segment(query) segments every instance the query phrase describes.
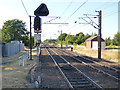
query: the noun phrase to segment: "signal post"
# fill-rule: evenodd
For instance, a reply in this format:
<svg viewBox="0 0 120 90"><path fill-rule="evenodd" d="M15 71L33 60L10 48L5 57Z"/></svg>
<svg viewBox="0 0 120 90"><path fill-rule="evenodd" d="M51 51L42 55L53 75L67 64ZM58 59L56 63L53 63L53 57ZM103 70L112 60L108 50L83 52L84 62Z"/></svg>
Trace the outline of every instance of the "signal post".
<svg viewBox="0 0 120 90"><path fill-rule="evenodd" d="M42 32L41 25L41 18L38 16L47 16L49 13L49 11L47 7L43 2L34 12L35 17L34 20L34 33L38 33L33 35L35 36L34 37L37 41L36 45L37 47L37 64L39 67L39 61L40 63L39 58L39 49L41 38L41 34L38 34Z"/></svg>

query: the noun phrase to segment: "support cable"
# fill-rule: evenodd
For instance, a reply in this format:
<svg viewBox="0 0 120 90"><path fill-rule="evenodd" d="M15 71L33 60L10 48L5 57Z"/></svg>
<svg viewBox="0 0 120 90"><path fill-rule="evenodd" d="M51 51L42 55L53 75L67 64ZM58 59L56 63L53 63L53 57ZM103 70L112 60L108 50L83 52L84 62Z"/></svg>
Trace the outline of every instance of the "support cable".
<svg viewBox="0 0 120 90"><path fill-rule="evenodd" d="M21 0L21 2L27 15L29 16L29 15L25 6L23 1Z"/></svg>

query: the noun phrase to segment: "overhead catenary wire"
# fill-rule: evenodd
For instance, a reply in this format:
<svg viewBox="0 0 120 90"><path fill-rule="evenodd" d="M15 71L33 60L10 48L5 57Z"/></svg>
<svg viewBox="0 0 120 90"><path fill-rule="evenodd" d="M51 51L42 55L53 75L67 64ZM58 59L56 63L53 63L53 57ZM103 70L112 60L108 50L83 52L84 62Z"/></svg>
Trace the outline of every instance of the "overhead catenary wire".
<svg viewBox="0 0 120 90"><path fill-rule="evenodd" d="M72 5L73 1L74 0L71 0L71 1L68 5L64 10L62 14L61 13L61 18L63 14L64 15L71 5Z"/></svg>
<svg viewBox="0 0 120 90"><path fill-rule="evenodd" d="M118 13L117 11L113 12L111 14L107 14L104 16L102 17L105 18L106 18L110 16Z"/></svg>
<svg viewBox="0 0 120 90"><path fill-rule="evenodd" d="M80 8L87 3L88 0L84 1L73 13L69 16L68 16L67 20L66 18L64 22L68 21ZM72 28L73 28L73 27L72 26Z"/></svg>
<svg viewBox="0 0 120 90"><path fill-rule="evenodd" d="M86 4L88 0L84 1L73 13L69 16L68 17L65 21L64 19L64 22L68 21L68 19L70 19L81 7ZM72 28L73 28L73 27L72 26Z"/></svg>
<svg viewBox="0 0 120 90"><path fill-rule="evenodd" d="M115 2L104 2L101 6L96 9L96 10L100 9L104 9L104 10L108 9L112 7L117 3Z"/></svg>
<svg viewBox="0 0 120 90"><path fill-rule="evenodd" d="M29 15L25 6L23 1L21 0L21 2L27 15L28 17Z"/></svg>
<svg viewBox="0 0 120 90"><path fill-rule="evenodd" d="M108 17L117 13L119 13L119 11L117 9L118 5L116 8L116 9L110 11L110 10L106 13L105 11L105 15L104 13L103 18L106 17ZM115 2L114 4L116 4ZM111 7L112 7L112 6L111 5Z"/></svg>
<svg viewBox="0 0 120 90"><path fill-rule="evenodd" d="M87 0L81 4L69 17L63 22L65 22L73 16L84 4L87 4L85 3L89 0Z"/></svg>
<svg viewBox="0 0 120 90"><path fill-rule="evenodd" d="M104 3L105 4L104 7L101 7L105 14L103 14L103 18L105 19L110 16L119 13L119 11L114 11L112 10L112 12L109 11L109 12L106 13L106 12L105 12L106 10L111 9L111 7L115 6L116 3L114 2L112 3L112 2L110 4ZM76 25L73 25L73 26L67 28L67 31L70 30L76 27ZM69 21L67 19L69 19L69 17L66 19L66 21ZM95 9L98 10L99 8ZM107 7L105 8L105 7ZM106 4L107 4L107 5ZM105 10L105 11L104 10ZM71 14L72 15L72 14ZM105 18L104 17L105 17ZM86 25L85 26L86 26Z"/></svg>
<svg viewBox="0 0 120 90"><path fill-rule="evenodd" d="M76 27L77 25L78 24L74 24L74 25L66 30L67 32Z"/></svg>
<svg viewBox="0 0 120 90"><path fill-rule="evenodd" d="M71 5L72 5L73 1L74 0L71 0L71 1L68 5L63 12L60 17L64 17L63 16ZM60 27L62 25L57 26Z"/></svg>
<svg viewBox="0 0 120 90"><path fill-rule="evenodd" d="M104 13L103 13L103 18L106 19L108 17L112 15L113 15L119 12L115 10L111 10L111 7L113 7L116 6L116 4L118 3L113 0L111 3L105 2L103 6L101 6L101 8L103 10ZM110 9L110 10L107 9ZM110 10L111 10L111 11Z"/></svg>
<svg viewBox="0 0 120 90"><path fill-rule="evenodd" d="M117 11L109 12L109 13L107 13L105 12L105 15L103 15L103 17L108 17L114 14L118 13ZM104 6L105 6L104 8L105 10L111 7L110 6L113 7L116 3L114 2L109 4L109 5L107 5L107 7L105 6L106 2L105 3ZM109 7L108 7L109 6ZM105 7L106 7L106 8ZM73 27L72 27L73 28Z"/></svg>
<svg viewBox="0 0 120 90"><path fill-rule="evenodd" d="M104 11L104 15L110 14L111 13L118 11L117 9L118 9L118 6L117 5L112 8L112 5L111 8L109 8L109 10L106 10L104 9L103 11ZM112 9L111 8L112 8Z"/></svg>

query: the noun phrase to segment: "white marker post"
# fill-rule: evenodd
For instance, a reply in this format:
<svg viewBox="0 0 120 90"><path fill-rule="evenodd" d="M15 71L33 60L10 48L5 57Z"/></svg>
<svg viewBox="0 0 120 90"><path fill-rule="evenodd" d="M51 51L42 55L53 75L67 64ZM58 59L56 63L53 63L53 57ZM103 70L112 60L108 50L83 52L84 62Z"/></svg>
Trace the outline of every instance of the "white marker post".
<svg viewBox="0 0 120 90"><path fill-rule="evenodd" d="M25 61L26 63L28 58L27 55L27 54L24 55Z"/></svg>
<svg viewBox="0 0 120 90"><path fill-rule="evenodd" d="M41 83L41 79L39 75L38 78L38 82Z"/></svg>
<svg viewBox="0 0 120 90"><path fill-rule="evenodd" d="M38 77L38 85L40 88L41 81L41 77L39 75Z"/></svg>
<svg viewBox="0 0 120 90"><path fill-rule="evenodd" d="M19 60L19 65L20 67L22 57L20 55Z"/></svg>
<svg viewBox="0 0 120 90"><path fill-rule="evenodd" d="M22 66L24 67L24 61L25 61L23 56L23 62Z"/></svg>
<svg viewBox="0 0 120 90"><path fill-rule="evenodd" d="M38 82L36 80L35 82L35 87L38 88L39 86Z"/></svg>

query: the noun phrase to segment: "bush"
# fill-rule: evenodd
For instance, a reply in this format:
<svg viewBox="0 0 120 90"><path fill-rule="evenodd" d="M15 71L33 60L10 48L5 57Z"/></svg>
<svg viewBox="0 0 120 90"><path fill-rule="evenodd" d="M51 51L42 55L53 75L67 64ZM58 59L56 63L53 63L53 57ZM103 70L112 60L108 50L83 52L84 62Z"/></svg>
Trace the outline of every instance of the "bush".
<svg viewBox="0 0 120 90"><path fill-rule="evenodd" d="M81 45L85 46L85 42L84 42L79 45Z"/></svg>

